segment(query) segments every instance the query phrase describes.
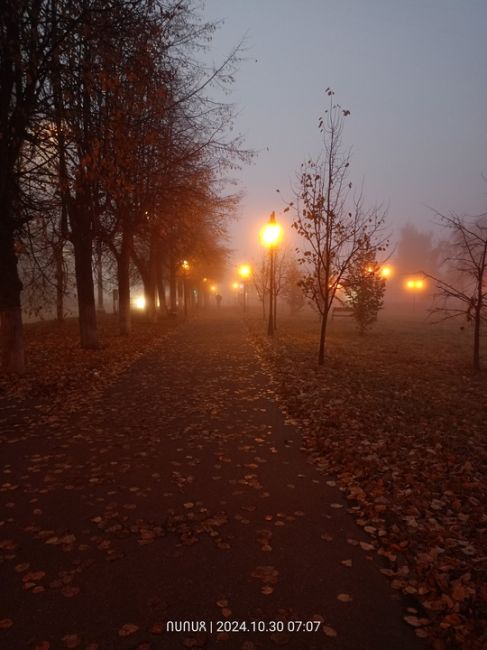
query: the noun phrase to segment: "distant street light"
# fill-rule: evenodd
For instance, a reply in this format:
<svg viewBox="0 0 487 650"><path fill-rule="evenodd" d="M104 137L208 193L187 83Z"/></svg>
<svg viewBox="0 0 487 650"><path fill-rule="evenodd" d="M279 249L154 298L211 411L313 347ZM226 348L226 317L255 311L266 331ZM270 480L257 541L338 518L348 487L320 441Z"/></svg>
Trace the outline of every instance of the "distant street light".
<svg viewBox="0 0 487 650"><path fill-rule="evenodd" d="M252 270L249 264L241 264L238 269L238 273L242 279L243 299L243 309L244 313L246 312L247 294L247 284L252 272Z"/></svg>
<svg viewBox="0 0 487 650"><path fill-rule="evenodd" d="M275 277L275 251L282 238L282 227L275 221L275 211L270 214L269 222L261 229L260 236L261 242L263 246L269 249L270 268L269 291L269 318L267 335L273 336L275 328Z"/></svg>
<svg viewBox="0 0 487 650"><path fill-rule="evenodd" d="M405 281L405 286L408 291L411 291L413 299L413 311L415 308L416 294L421 292L425 287L425 281L420 278L410 278Z"/></svg>
<svg viewBox="0 0 487 650"><path fill-rule="evenodd" d="M388 265L386 265L381 267L379 272L382 278L386 279L390 278L393 272L392 267Z"/></svg>
<svg viewBox="0 0 487 650"><path fill-rule="evenodd" d="M406 281L406 288L409 290L416 291L414 292L420 291L425 288L424 287L425 283L422 279L410 279Z"/></svg>
<svg viewBox="0 0 487 650"><path fill-rule="evenodd" d="M133 303L136 309L141 310L145 310L146 304L145 296L143 295L139 295L141 296L137 296L134 300Z"/></svg>

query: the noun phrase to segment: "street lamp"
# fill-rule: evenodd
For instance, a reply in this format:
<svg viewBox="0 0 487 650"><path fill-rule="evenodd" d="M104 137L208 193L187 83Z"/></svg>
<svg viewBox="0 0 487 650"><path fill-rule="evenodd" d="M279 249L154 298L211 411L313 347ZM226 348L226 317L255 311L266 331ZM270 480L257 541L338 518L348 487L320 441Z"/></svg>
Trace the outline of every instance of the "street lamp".
<svg viewBox="0 0 487 650"><path fill-rule="evenodd" d="M181 266L183 273L183 288L184 296L183 294L184 308L184 315L186 319L188 315L188 297L189 299L188 292L189 294L188 285L188 276L190 269L190 263L186 260L182 260Z"/></svg>
<svg viewBox="0 0 487 650"><path fill-rule="evenodd" d="M412 292L413 298L413 311L415 308L416 298L416 294L424 290L425 286L424 280L420 278L410 278L405 281L405 285L406 289Z"/></svg>
<svg viewBox="0 0 487 650"><path fill-rule="evenodd" d="M269 218L269 222L261 229L260 236L261 242L263 246L269 249L270 268L269 299L269 309L268 334L270 336L274 335L275 324L275 251L282 238L282 227L275 221L275 212L272 212Z"/></svg>
<svg viewBox="0 0 487 650"><path fill-rule="evenodd" d="M235 306L238 306L238 302L239 302L238 298L238 294L240 287L240 283L238 282L233 282L232 284L232 288L234 292L234 300Z"/></svg>
<svg viewBox="0 0 487 650"><path fill-rule="evenodd" d="M410 290L417 291L421 291L424 287L424 281L421 279L410 279L406 281L406 288Z"/></svg>
<svg viewBox="0 0 487 650"><path fill-rule="evenodd" d="M242 279L243 295L243 308L244 314L246 311L246 305L247 301L246 299L247 289L247 283L250 276L251 276L252 270L249 264L241 264L238 269L238 273Z"/></svg>

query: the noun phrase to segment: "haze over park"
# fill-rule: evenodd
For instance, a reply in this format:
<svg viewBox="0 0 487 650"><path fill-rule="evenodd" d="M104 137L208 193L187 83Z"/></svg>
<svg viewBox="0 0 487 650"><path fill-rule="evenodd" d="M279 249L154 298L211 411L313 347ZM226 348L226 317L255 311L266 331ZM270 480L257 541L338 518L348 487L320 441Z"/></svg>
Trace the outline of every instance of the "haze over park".
<svg viewBox="0 0 487 650"><path fill-rule="evenodd" d="M487 93L483 31L487 15L485 2L431 1L390 2L386 0L356 1L273 1L224 2L213 0L207 3L206 16L224 21L215 36L209 59L218 62L243 38L245 60L241 63L230 99L236 103L239 112L235 127L246 135L246 144L259 153L252 165L244 167L238 175L245 192L239 211L240 223L231 229L233 246L247 255L254 254L256 226L273 210L281 210L284 202L274 193L278 187L286 197L301 162L318 151L320 144L316 128L324 107L324 89L331 85L339 103L352 112L345 131L345 145L353 150L352 174L356 184L363 182L368 199L389 205L388 221L397 240L400 228L407 222L427 231L434 229L433 209L477 215L485 210L485 156L487 133L484 124Z"/></svg>
<svg viewBox="0 0 487 650"><path fill-rule="evenodd" d="M480 650L487 647L487 143L486 2L471 0L4 0L0 14L0 569L0 648L8 650L228 648L232 650L267 650L279 646L293 650Z"/></svg>

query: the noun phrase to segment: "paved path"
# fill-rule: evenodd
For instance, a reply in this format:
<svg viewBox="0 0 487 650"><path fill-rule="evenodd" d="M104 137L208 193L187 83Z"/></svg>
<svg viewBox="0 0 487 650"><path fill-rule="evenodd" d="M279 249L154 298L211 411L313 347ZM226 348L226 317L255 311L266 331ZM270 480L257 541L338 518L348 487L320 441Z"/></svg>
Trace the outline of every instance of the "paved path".
<svg viewBox="0 0 487 650"><path fill-rule="evenodd" d="M190 647L245 649L282 647L293 649L407 650L423 647L402 619L404 612L374 560L356 542L367 541L349 516L339 491L329 486L300 450L300 436L281 414L270 383L239 319L224 313L191 321L174 332L158 353L137 361L107 392L102 403L41 430L32 425L10 429L0 439L1 464L0 539L0 620L7 629L0 630L0 648L10 650L29 648L113 648L168 649ZM168 621L191 621L199 631L167 632ZM275 631L255 632L252 628L277 621ZM228 631L240 625L247 625L248 632ZM319 631L296 632L300 625Z"/></svg>

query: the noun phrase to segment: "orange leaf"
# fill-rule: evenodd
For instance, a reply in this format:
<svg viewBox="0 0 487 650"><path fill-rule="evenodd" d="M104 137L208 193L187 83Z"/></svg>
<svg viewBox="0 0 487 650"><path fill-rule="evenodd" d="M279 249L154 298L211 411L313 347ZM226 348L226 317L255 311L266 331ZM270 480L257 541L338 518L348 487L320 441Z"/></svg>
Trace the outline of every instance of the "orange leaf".
<svg viewBox="0 0 487 650"><path fill-rule="evenodd" d="M118 635L121 637L126 637L131 635L138 631L139 627L135 624L127 623L122 626L118 631Z"/></svg>

